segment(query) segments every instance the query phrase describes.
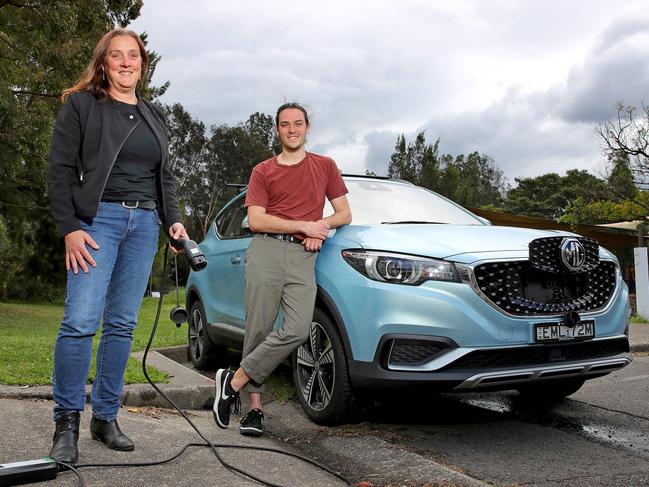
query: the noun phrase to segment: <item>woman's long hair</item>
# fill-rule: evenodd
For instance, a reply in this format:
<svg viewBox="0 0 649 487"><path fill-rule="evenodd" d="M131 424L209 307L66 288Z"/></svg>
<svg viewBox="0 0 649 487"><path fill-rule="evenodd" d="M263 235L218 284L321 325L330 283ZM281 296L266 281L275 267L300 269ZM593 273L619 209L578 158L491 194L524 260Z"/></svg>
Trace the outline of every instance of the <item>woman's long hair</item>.
<svg viewBox="0 0 649 487"><path fill-rule="evenodd" d="M109 99L107 74L105 74L106 70L106 59L110 42L115 36L129 36L136 40L139 47L141 59L141 76L136 85L136 90L139 90L146 76L149 63L149 58L144 45L140 37L134 31L127 29L119 28L108 32L99 41L94 50L92 58L90 62L85 69L80 79L71 87L65 90L62 95L63 102L70 93L88 91L101 101L104 102Z"/></svg>

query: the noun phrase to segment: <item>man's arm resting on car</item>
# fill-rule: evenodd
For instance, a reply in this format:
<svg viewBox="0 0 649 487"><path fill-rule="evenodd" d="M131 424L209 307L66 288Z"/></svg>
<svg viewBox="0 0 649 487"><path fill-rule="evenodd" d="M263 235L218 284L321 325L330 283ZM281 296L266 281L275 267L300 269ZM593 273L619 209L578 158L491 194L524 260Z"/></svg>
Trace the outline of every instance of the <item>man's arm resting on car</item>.
<svg viewBox="0 0 649 487"><path fill-rule="evenodd" d="M322 220L315 222L297 221L287 220L282 218L267 214L265 208L258 206L248 206L248 223L251 230L256 233L281 233L292 234L301 233L308 237L318 238L323 240L327 237L330 227L329 223Z"/></svg>
<svg viewBox="0 0 649 487"><path fill-rule="evenodd" d="M352 217L348 201L345 195L344 195L330 201L331 204L334 210L334 214L322 219L329 224L331 229L337 228L343 225L351 223Z"/></svg>
<svg viewBox="0 0 649 487"><path fill-rule="evenodd" d="M267 214L265 208L257 206L248 206L248 221L251 231L265 233L301 233L306 236L304 243L306 249L310 251L316 251L320 249L323 241L327 238L329 230L347 224L351 223L351 211L346 196L343 195L331 201L335 213L328 217L315 222L291 221Z"/></svg>
<svg viewBox="0 0 649 487"><path fill-rule="evenodd" d="M334 209L334 214L322 220L328 223L332 229L347 224L351 223L351 211L346 197L344 195L331 201L331 203ZM319 251L321 248L324 241L318 238L311 238L307 237L304 241L303 244L306 250L311 251Z"/></svg>

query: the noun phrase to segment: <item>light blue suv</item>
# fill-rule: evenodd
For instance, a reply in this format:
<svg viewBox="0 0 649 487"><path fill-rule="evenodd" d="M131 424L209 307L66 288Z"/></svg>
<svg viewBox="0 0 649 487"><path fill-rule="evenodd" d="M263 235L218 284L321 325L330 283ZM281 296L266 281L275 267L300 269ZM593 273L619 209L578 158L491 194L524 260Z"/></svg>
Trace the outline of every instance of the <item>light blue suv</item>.
<svg viewBox="0 0 649 487"><path fill-rule="evenodd" d="M615 256L591 239L565 232L495 226L438 194L403 181L372 177L344 176L354 222L337 230L324 244L317 261L318 295L309 340L292 355L293 374L300 401L307 415L317 423L338 423L351 415L364 390L414 386L447 391L518 390L521 394L547 399L562 398L577 391L586 379L602 376L630 364L628 325L630 313L628 294ZM189 311L189 348L194 366L205 369L225 346L241 348L245 325L245 253L253 235L248 228L243 191L221 210L200 246L210 264L201 273L191 273L187 285L187 307Z"/></svg>

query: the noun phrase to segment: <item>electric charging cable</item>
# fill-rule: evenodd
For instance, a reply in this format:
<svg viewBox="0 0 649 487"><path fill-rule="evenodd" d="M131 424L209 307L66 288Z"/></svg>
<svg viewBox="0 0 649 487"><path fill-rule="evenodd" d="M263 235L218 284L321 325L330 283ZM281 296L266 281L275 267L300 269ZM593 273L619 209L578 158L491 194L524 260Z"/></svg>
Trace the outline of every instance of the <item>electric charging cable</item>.
<svg viewBox="0 0 649 487"><path fill-rule="evenodd" d="M353 486L352 482L337 472L307 457L294 453L268 447L231 444L222 444L212 443L178 405L161 390L152 380L147 372L146 361L150 348L153 342L159 321L165 289L164 283L167 270L168 247L166 246L164 256L160 297L151 333L143 355L142 370L148 382L190 425L206 443L188 443L170 458L158 461L137 463L87 464L72 465L59 462L60 465L72 471L78 478L80 487L84 487L84 482L79 470L85 468L109 467L120 468L156 466L171 462L180 456L190 447L209 447L222 465L227 469L265 486L274 487L285 487L281 484L276 484L262 479L248 472L225 461L216 448L227 449L244 449L276 453L292 457L319 468L344 482L349 486Z"/></svg>

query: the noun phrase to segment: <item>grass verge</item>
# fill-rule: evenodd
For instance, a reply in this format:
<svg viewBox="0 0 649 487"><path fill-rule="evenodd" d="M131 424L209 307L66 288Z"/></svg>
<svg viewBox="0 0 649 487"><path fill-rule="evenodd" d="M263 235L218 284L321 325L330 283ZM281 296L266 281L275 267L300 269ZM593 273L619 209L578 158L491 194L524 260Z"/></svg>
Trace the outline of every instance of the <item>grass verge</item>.
<svg viewBox="0 0 649 487"><path fill-rule="evenodd" d="M281 402L285 402L293 400L297 400L297 391L296 391L292 376L292 372L290 368L282 365L275 370L265 381L266 386L276 400Z"/></svg>
<svg viewBox="0 0 649 487"><path fill-rule="evenodd" d="M53 366L53 349L63 312L63 304L40 304L12 302L14 303L0 303L0 333L0 383L8 385L50 385ZM175 304L175 295L170 293L165 297L155 338L152 347L164 347L186 344L187 325L178 328L170 321L169 312ZM158 299L145 298L138 319L138 325L134 333L132 351L143 350L149 339L158 304ZM125 384L146 382L139 361L129 358L125 375ZM148 366L149 376L156 382L167 382L167 375ZM95 371L94 360L100 331L93 341L93 357L89 381L93 380ZM184 302L183 294L180 302Z"/></svg>

